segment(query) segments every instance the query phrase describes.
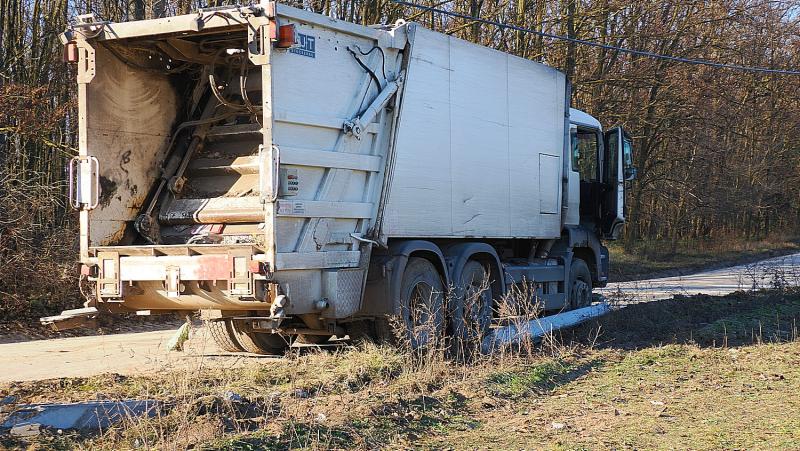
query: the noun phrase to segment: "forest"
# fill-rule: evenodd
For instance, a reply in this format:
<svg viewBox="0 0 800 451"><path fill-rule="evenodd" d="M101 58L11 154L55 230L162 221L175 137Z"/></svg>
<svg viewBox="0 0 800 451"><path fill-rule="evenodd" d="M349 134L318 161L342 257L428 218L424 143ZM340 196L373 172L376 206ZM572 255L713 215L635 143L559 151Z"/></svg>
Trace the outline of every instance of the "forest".
<svg viewBox="0 0 800 451"><path fill-rule="evenodd" d="M462 15L455 17L385 0L295 0L286 3L352 22L368 24L391 23L401 18L417 21L427 27L564 70L572 84L572 105L602 119L604 127L622 125L633 137L639 177L630 186L625 246L656 242L674 246L684 242L727 243L799 235L800 210L800 75L700 65L622 52L618 47L729 65L800 71L800 5L793 1L731 0L638 2L627 0L417 0L422 4ZM36 316L80 304L76 274L77 220L66 201L65 163L77 152L75 68L62 62L62 46L57 37L77 14L91 12L109 21L137 20L186 13L208 5L189 0L0 0L0 313L0 317ZM559 35L605 45L600 48L541 35ZM500 27L467 19L466 15L513 26Z"/></svg>

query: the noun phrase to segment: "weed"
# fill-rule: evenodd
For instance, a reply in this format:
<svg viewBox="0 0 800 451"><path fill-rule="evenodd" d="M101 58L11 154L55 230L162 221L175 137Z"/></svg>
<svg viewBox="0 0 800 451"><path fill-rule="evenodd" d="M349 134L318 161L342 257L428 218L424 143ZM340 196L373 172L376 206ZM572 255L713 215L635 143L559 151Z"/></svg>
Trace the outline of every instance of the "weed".
<svg viewBox="0 0 800 451"><path fill-rule="evenodd" d="M549 361L540 364L524 367L514 371L504 371L490 374L487 380L490 390L497 395L510 398L517 398L527 395L536 390L544 389L554 385L558 377L562 376L570 370L571 366L561 361Z"/></svg>

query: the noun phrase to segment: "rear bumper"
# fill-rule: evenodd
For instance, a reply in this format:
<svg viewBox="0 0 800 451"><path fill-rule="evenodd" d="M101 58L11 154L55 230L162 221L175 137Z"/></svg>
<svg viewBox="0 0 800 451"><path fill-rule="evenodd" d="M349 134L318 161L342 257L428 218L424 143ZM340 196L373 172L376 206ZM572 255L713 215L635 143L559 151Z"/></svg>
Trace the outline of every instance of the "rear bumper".
<svg viewBox="0 0 800 451"><path fill-rule="evenodd" d="M191 310L208 309L231 310L256 310L269 309L272 297L266 283L269 265L260 249L251 245L204 245L190 246L180 245L176 246L125 246L92 248L90 260L84 263L91 281L96 282L96 296L100 303L114 303L128 310Z"/></svg>

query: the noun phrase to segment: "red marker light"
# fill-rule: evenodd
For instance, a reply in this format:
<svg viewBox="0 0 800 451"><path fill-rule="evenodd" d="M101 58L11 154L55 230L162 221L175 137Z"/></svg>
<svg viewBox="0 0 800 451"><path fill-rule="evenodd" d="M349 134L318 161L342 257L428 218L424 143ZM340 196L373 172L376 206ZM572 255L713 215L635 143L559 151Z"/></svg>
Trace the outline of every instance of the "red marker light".
<svg viewBox="0 0 800 451"><path fill-rule="evenodd" d="M79 59L78 54L78 49L76 41L71 41L64 44L63 61L66 63L77 63Z"/></svg>

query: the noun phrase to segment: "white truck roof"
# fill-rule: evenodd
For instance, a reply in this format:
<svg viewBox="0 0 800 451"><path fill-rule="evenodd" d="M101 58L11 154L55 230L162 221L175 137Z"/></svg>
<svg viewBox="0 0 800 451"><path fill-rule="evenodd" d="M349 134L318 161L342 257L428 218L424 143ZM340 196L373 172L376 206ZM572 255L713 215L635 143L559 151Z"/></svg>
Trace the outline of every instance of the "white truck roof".
<svg viewBox="0 0 800 451"><path fill-rule="evenodd" d="M579 125L601 129L602 131L602 127L600 123L597 119L585 112L574 108L570 108L570 122L574 124Z"/></svg>

